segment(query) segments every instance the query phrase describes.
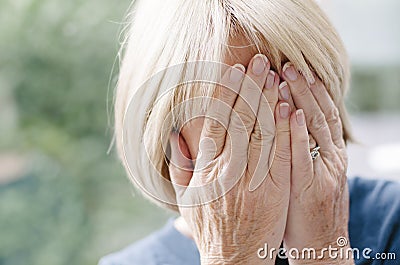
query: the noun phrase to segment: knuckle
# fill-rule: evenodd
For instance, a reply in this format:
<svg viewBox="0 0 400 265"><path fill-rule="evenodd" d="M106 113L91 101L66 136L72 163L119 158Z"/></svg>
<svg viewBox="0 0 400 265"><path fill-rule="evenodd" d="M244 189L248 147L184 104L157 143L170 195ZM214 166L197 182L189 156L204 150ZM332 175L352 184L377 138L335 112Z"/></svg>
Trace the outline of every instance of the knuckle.
<svg viewBox="0 0 400 265"><path fill-rule="evenodd" d="M309 137L305 137L300 135L295 137L298 138L294 140L297 142L293 144L297 144L299 146L305 146L309 147L310 143L309 139L307 138Z"/></svg>
<svg viewBox="0 0 400 265"><path fill-rule="evenodd" d="M311 116L309 124L310 128L316 131L323 131L327 129L327 125L325 117L325 115L321 113L314 115Z"/></svg>
<svg viewBox="0 0 400 265"><path fill-rule="evenodd" d="M223 134L225 132L225 128L221 125L219 121L216 120L211 118L207 118L205 121L205 127L204 125L205 132L204 136L212 137Z"/></svg>
<svg viewBox="0 0 400 265"><path fill-rule="evenodd" d="M319 96L323 95L323 93L327 93L327 91L324 86L322 82L318 79L317 79L315 83L310 86L311 90L314 95Z"/></svg>
<svg viewBox="0 0 400 265"><path fill-rule="evenodd" d="M218 93L217 94L217 98L220 99L225 102L231 102L232 100L236 95L233 88L224 86L219 86L218 90L217 88Z"/></svg>
<svg viewBox="0 0 400 265"><path fill-rule="evenodd" d="M300 80L295 83L291 85L296 89L294 89L293 94L299 97L309 97L310 95L310 91L307 83L306 83L302 80Z"/></svg>
<svg viewBox="0 0 400 265"><path fill-rule="evenodd" d="M275 136L275 134L269 130L266 129L259 125L259 123L256 123L254 130L251 135L252 139L258 142L266 144L267 143L272 142Z"/></svg>
<svg viewBox="0 0 400 265"><path fill-rule="evenodd" d="M262 102L260 103L267 104L270 106L273 106L277 104L278 100L278 93L270 92L270 93L266 95L262 98Z"/></svg>
<svg viewBox="0 0 400 265"><path fill-rule="evenodd" d="M212 182L212 181L214 178L214 176L213 175L208 173L209 172L202 172L202 174L200 174L196 175L196 180L198 183L196 184L206 184Z"/></svg>
<svg viewBox="0 0 400 265"><path fill-rule="evenodd" d="M332 131L333 137L337 138L335 139L343 138L343 126L341 121L340 114L337 108L335 107L334 107L327 116L327 122L329 125Z"/></svg>
<svg viewBox="0 0 400 265"><path fill-rule="evenodd" d="M251 139L257 142L262 142L264 137L263 136L263 135L259 127L257 128L253 131L253 132L251 136Z"/></svg>
<svg viewBox="0 0 400 265"><path fill-rule="evenodd" d="M285 124L279 123L277 125L276 132L278 137L281 137L286 138L284 137L290 138L290 129L289 124Z"/></svg>
<svg viewBox="0 0 400 265"><path fill-rule="evenodd" d="M346 149L344 149L339 151L339 157L341 162L344 166L344 173L348 172L347 171L348 159L348 155Z"/></svg>
<svg viewBox="0 0 400 265"><path fill-rule="evenodd" d="M339 176L340 178L344 175L346 174L346 167L344 163L339 163L337 167L338 174L338 178Z"/></svg>
<svg viewBox="0 0 400 265"><path fill-rule="evenodd" d="M254 125L255 120L255 116L253 112L249 109L238 108L236 111L240 118L240 123L241 123L248 129L253 127ZM238 122L239 124L239 121Z"/></svg>
<svg viewBox="0 0 400 265"><path fill-rule="evenodd" d="M291 156L290 147L283 147L276 150L274 156L274 162L278 163L279 164L286 164L290 163L291 159Z"/></svg>
<svg viewBox="0 0 400 265"><path fill-rule="evenodd" d="M327 115L326 114L327 122L330 122L334 124L339 124L341 122L340 117L340 115L338 109L336 107L332 107L334 108L331 108Z"/></svg>

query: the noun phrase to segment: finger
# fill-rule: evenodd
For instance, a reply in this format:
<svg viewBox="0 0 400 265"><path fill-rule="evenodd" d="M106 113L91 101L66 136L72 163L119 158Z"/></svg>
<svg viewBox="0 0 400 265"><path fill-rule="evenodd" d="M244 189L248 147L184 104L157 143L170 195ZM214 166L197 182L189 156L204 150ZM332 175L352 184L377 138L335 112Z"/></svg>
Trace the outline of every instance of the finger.
<svg viewBox="0 0 400 265"><path fill-rule="evenodd" d="M279 75L274 72L271 69L267 77L263 91L263 95L267 100L269 104L272 115L274 112L279 99L279 84L280 80Z"/></svg>
<svg viewBox="0 0 400 265"><path fill-rule="evenodd" d="M248 166L249 174L251 178L249 189L251 192L257 189L268 175L270 167L271 161L269 160L271 152L274 146L274 140L276 131L275 122L273 111L274 111L278 100L278 94L279 76L272 71L269 72L260 100L259 107L257 114L256 123L253 133L251 135L249 153Z"/></svg>
<svg viewBox="0 0 400 265"><path fill-rule="evenodd" d="M188 186L192 177L193 171L193 166L190 155L189 149L185 141L181 135L177 132L172 132L170 136L170 159L169 168L170 178L173 183L183 186Z"/></svg>
<svg viewBox="0 0 400 265"><path fill-rule="evenodd" d="M292 97L295 105L299 108L303 109L306 119L308 129L314 137L323 152L330 152L334 149L332 140L328 125L325 119L324 113L322 112L311 91L307 82L303 76L301 76L291 63L286 63L283 69L283 75L289 86Z"/></svg>
<svg viewBox="0 0 400 265"><path fill-rule="evenodd" d="M283 81L279 86L279 100L287 102L290 106L293 111L294 109L295 111L296 107L294 103L293 99L290 92L290 89L286 81Z"/></svg>
<svg viewBox="0 0 400 265"><path fill-rule="evenodd" d="M248 68L240 90L240 94L236 101L234 106L234 110L238 115L239 121L233 115L230 126L233 133L244 130L248 133L248 140L250 139L250 135L254 128L256 118L256 114L258 111L260 99L265 82L267 76L269 72L270 64L266 56L261 54L256 54L253 58L250 63Z"/></svg>
<svg viewBox="0 0 400 265"><path fill-rule="evenodd" d="M221 81L221 85L217 85L213 98L207 111L200 139L201 147L202 149L198 151L204 154L213 153L211 156L209 154L210 159L213 159L220 154L224 147L226 136L226 128L228 128L230 120L231 111L240 90L244 75L245 70L244 66L239 63L228 69L224 74ZM211 141L201 141L204 139L208 139Z"/></svg>
<svg viewBox="0 0 400 265"><path fill-rule="evenodd" d="M290 124L291 145L292 159L292 163L291 192L296 196L300 194L305 189L309 186L312 181L313 177L313 168L312 159L310 153L309 140L309 136L307 131L306 122L303 110L299 109L291 115Z"/></svg>
<svg viewBox="0 0 400 265"><path fill-rule="evenodd" d="M325 86L320 79L315 76L316 82L310 86L311 90L314 97L321 109L324 114L329 127L332 139L335 145L340 148L345 148L345 143L343 137L343 128L339 112L335 104L329 94Z"/></svg>
<svg viewBox="0 0 400 265"><path fill-rule="evenodd" d="M286 102L279 102L275 112L276 128L276 145L273 162L270 170L272 181L278 189L282 190L286 185L288 183L290 183L291 166L290 127L289 121L290 111L290 105Z"/></svg>

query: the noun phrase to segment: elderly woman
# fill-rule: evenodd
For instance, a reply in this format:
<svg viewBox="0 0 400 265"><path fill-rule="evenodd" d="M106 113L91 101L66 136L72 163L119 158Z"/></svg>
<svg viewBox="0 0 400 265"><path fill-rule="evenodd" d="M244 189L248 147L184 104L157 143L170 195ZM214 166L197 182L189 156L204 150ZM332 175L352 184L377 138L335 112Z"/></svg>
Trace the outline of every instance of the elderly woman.
<svg viewBox="0 0 400 265"><path fill-rule="evenodd" d="M123 250L102 259L100 264L313 264L396 264L396 254L400 255L400 211L399 184L381 181L369 181L358 178L347 179L346 142L352 140L344 99L348 88L349 72L345 49L338 35L324 14L313 0L174 0L168 1L145 0L134 3L131 28L124 44L124 51L115 104L115 138L121 159L133 183L150 199L161 206L177 211L182 216L171 221L161 230Z"/></svg>

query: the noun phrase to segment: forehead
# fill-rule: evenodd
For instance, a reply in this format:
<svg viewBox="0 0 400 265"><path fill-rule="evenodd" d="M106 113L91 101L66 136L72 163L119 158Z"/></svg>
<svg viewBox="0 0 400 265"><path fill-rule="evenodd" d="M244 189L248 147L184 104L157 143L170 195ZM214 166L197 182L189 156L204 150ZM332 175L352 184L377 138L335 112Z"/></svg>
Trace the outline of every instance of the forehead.
<svg viewBox="0 0 400 265"><path fill-rule="evenodd" d="M224 61L225 64L232 65L237 64L241 64L246 67L247 67L249 63L251 58L256 54L258 53L258 52L255 45L253 44L249 44L249 41L239 34L235 35L237 36L232 37L229 43L226 55Z"/></svg>
<svg viewBox="0 0 400 265"><path fill-rule="evenodd" d="M224 63L228 65L241 64L247 68L250 61L253 56L258 53L255 45L249 45L248 41L242 37L236 37L231 39L226 55L224 59ZM181 129L181 133L187 144L191 155L193 159L197 159L198 147L199 142L204 120L203 118L196 118L186 123L185 123Z"/></svg>

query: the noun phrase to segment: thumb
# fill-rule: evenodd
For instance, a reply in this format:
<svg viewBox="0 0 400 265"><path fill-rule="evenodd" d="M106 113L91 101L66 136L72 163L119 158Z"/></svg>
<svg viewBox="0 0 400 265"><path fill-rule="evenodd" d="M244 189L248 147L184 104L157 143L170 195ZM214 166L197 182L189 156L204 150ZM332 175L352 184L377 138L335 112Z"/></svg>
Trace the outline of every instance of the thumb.
<svg viewBox="0 0 400 265"><path fill-rule="evenodd" d="M188 186L193 174L193 165L190 154L189 149L184 139L180 134L176 132L172 132L170 136L170 150L171 152L170 157L169 170L171 181L176 184L183 186Z"/></svg>

